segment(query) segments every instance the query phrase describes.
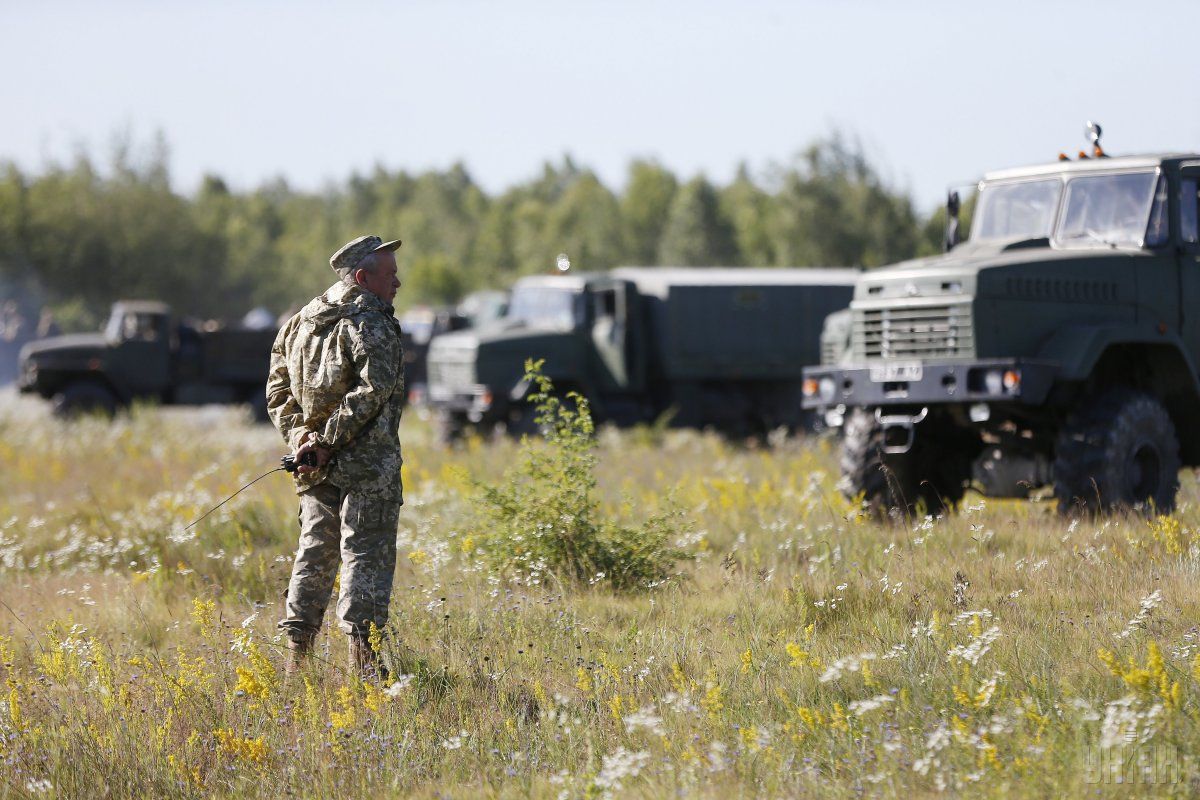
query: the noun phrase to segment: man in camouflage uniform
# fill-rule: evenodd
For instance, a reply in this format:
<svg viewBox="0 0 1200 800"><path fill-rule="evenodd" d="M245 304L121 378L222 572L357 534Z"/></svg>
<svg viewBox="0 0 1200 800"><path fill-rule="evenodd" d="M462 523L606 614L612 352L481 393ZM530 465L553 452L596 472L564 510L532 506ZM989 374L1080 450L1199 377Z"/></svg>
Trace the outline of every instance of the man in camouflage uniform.
<svg viewBox="0 0 1200 800"><path fill-rule="evenodd" d="M367 640L372 626L382 629L387 621L395 565L398 516L403 500L400 471L402 459L398 435L404 392L400 329L391 304L399 286L394 253L401 241L384 242L377 236L363 236L344 245L329 261L341 279L282 326L273 346L266 392L268 413L299 462L308 452L315 455L316 466L300 466L294 476L300 500L300 539L287 595L286 616L279 625L289 637L288 673L295 672L313 644L331 594L340 561L343 569L337 612L342 630L350 636L350 666L364 676L383 672Z"/></svg>

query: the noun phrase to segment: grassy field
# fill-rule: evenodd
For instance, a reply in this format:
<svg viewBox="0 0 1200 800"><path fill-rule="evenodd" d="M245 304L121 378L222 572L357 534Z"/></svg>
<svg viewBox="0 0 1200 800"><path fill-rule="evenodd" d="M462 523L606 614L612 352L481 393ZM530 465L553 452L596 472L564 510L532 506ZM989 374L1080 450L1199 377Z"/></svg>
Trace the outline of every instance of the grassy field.
<svg viewBox="0 0 1200 800"><path fill-rule="evenodd" d="M296 536L294 495L283 473L262 481L187 534L181 528L236 487L274 465L283 451L276 433L229 410L139 410L116 422L55 423L40 404L5 395L0 410L0 797L658 797L1065 796L1194 795L1200 788L1200 587L1200 491L1187 472L1178 514L1162 519L1063 520L1045 503L969 500L956 517L883 523L867 519L837 494L832 443L802 438L751 448L693 432L600 432L597 478L604 517L634 525L672 506L680 509L678 544L694 557L678 561L674 577L651 589L617 592L604 581L563 583L550 572L497 575L478 548L477 482L496 482L519 457L518 444L471 441L453 452L436 448L429 427L412 414L403 423L406 495L389 649L404 671L384 686L359 683L345 672L345 638L326 622L317 658L300 678L284 681L277 623Z"/></svg>

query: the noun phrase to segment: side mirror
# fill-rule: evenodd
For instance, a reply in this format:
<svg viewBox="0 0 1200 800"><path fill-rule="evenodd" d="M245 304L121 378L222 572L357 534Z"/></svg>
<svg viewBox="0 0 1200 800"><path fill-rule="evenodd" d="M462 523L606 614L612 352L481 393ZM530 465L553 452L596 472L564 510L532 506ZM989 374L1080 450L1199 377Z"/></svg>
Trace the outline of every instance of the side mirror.
<svg viewBox="0 0 1200 800"><path fill-rule="evenodd" d="M949 252L960 242L959 229L960 198L957 191L950 191L947 196L946 205L946 217L944 237L944 251Z"/></svg>

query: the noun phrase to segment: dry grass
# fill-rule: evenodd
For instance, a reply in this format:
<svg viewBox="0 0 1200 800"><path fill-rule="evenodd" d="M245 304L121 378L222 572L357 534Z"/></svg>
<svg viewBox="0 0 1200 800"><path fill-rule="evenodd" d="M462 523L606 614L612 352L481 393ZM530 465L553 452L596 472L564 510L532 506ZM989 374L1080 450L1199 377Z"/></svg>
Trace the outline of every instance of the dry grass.
<svg viewBox="0 0 1200 800"><path fill-rule="evenodd" d="M459 451L440 451L415 415L404 421L406 495L390 647L411 676L390 687L361 685L344 674L344 637L333 631L321 637L321 654L301 680L283 681L276 623L295 539L294 498L284 475L267 478L185 536L182 526L283 454L277 436L229 411L140 411L116 423L53 423L40 405L6 397L0 401L0 679L0 797L563 796L924 796L941 792L979 796L1115 796L1195 794L1200 746L1199 514L1196 481L1186 475L1180 511L1152 524L1136 518L1068 524L1044 504L972 500L957 517L886 525L864 519L836 494L830 443L798 440L755 450L688 432L602 434L600 481L607 515L633 522L660 511L669 493L694 528L682 544L699 554L667 585L640 594L561 586L551 576L518 583L489 574L470 523L471 478L495 479L515 457L514 444L472 442Z"/></svg>

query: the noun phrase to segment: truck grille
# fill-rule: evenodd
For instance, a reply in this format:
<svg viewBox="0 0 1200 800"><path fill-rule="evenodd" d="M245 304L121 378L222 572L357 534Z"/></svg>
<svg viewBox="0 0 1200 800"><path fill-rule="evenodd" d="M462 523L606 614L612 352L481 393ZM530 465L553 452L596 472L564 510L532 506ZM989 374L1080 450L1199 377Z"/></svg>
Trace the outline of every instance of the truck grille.
<svg viewBox="0 0 1200 800"><path fill-rule="evenodd" d="M968 357L974 355L974 345L971 307L968 302L946 305L914 306L874 308L857 308L853 310L852 347L854 356L867 359L894 358Z"/></svg>
<svg viewBox="0 0 1200 800"><path fill-rule="evenodd" d="M821 360L821 365L832 365L837 362L841 354L839 345L843 340L832 337L822 337L820 346L821 350L820 356Z"/></svg>
<svg viewBox="0 0 1200 800"><path fill-rule="evenodd" d="M428 363L428 376L430 386L453 391L469 391L475 385L475 373L473 361L453 361L439 360Z"/></svg>

